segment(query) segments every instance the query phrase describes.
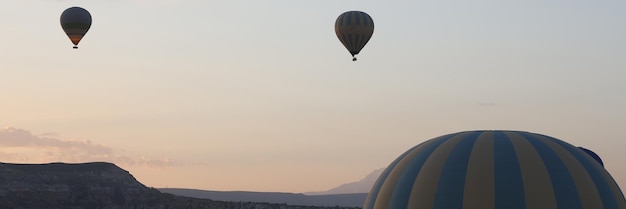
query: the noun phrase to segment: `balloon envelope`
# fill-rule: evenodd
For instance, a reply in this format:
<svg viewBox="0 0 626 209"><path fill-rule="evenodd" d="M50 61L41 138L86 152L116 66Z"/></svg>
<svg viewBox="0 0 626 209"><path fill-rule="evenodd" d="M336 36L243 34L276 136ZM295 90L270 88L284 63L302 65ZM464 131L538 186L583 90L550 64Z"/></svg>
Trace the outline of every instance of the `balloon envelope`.
<svg viewBox="0 0 626 209"><path fill-rule="evenodd" d="M60 21L62 27L64 31L70 39L75 46L76 49L78 44L85 35L90 28L92 21L92 17L88 11L80 7L72 7L67 9L61 14Z"/></svg>
<svg viewBox="0 0 626 209"><path fill-rule="evenodd" d="M619 187L608 171L582 150L564 141L541 134L519 131L496 131L486 130L454 133L428 140L410 149L401 155L386 168L373 186L365 202L363 209L518 209L555 209L559 208L598 209L626 209L626 201Z"/></svg>
<svg viewBox="0 0 626 209"><path fill-rule="evenodd" d="M341 42L348 50L353 57L358 54L371 38L374 30L374 23L372 19L369 15L364 12L358 11L349 11L340 15L337 19L335 23L335 31L337 36ZM356 58L353 59L355 62Z"/></svg>

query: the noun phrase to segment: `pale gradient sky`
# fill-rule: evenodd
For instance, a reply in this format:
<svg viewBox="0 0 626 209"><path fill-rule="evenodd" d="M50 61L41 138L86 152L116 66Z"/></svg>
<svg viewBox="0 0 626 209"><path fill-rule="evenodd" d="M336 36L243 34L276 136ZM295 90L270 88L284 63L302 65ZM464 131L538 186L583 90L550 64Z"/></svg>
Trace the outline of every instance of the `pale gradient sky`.
<svg viewBox="0 0 626 209"><path fill-rule="evenodd" d="M111 161L129 171L141 182L152 187L177 187L219 190L302 192L325 190L340 184L359 180L374 169L385 167L399 155L420 142L445 134L475 129L503 129L527 131L549 135L592 150L602 157L607 168L622 187L626 186L625 145L626 109L626 1L587 1L580 0L531 1L300 0L224 1L200 0L0 0L0 24L3 28L0 55L0 127L0 162L20 163ZM333 25L336 17L348 9L365 11L373 18L376 26L372 39L354 62L335 36ZM58 16L70 6L82 6L93 15L93 25L76 51L61 29Z"/></svg>

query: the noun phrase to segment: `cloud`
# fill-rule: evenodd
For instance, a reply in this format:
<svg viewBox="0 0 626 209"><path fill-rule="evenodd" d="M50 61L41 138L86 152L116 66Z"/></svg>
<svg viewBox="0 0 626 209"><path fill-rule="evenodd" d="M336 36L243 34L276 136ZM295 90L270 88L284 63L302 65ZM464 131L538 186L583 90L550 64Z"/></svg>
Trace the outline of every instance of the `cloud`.
<svg viewBox="0 0 626 209"><path fill-rule="evenodd" d="M30 132L26 130L9 127L7 128L3 128L0 132L0 146L5 147L19 147L42 148L53 148L69 150L84 150L94 154L100 154L111 153L112 149L103 145L99 145L95 144L88 140L78 141L66 141L53 138L46 136L48 135L38 136L34 135Z"/></svg>
<svg viewBox="0 0 626 209"><path fill-rule="evenodd" d="M479 103L478 104L478 105L483 106L499 106L500 104L492 102L481 102Z"/></svg>
<svg viewBox="0 0 626 209"><path fill-rule="evenodd" d="M56 138L56 134L50 134L36 135L27 130L10 127L0 129L0 161L16 161L28 163L39 162L85 162L104 161L129 166L141 166L162 168L181 165L168 159L152 159L144 157L134 157L121 154L116 149L100 144L96 144L88 140L64 140Z"/></svg>
<svg viewBox="0 0 626 209"><path fill-rule="evenodd" d="M0 159L6 160L14 162L21 162L26 161L29 159L27 155L15 153L10 153L0 152Z"/></svg>

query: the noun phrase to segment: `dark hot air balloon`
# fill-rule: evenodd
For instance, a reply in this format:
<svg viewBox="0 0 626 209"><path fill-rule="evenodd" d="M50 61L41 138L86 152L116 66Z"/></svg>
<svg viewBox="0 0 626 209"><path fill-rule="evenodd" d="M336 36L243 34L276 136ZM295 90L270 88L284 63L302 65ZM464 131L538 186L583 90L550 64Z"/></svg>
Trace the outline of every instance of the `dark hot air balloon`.
<svg viewBox="0 0 626 209"><path fill-rule="evenodd" d="M589 155L595 160L603 166L604 166L603 162L599 155L598 155L594 152L590 150L583 147L577 147L582 150Z"/></svg>
<svg viewBox="0 0 626 209"><path fill-rule="evenodd" d="M337 36L344 46L346 47L353 57L353 61L356 61L355 55L358 54L371 38L374 30L374 23L371 17L367 14L363 12L359 11L349 11L340 15L337 19L335 23L335 31Z"/></svg>
<svg viewBox="0 0 626 209"><path fill-rule="evenodd" d="M61 14L60 21L62 27L64 31L70 39L74 46L73 48L76 49L78 44L85 35L90 28L92 21L90 13L86 10L80 7L72 7L67 9Z"/></svg>

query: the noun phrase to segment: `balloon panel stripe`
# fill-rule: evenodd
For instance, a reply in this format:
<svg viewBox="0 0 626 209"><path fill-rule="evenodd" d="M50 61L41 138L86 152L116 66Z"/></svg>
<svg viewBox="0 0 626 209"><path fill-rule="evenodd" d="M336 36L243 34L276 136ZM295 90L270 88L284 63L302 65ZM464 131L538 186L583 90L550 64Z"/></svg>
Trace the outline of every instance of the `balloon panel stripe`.
<svg viewBox="0 0 626 209"><path fill-rule="evenodd" d="M352 51L354 54L358 54L359 48L360 39L360 35L356 33L354 35L354 39Z"/></svg>
<svg viewBox="0 0 626 209"><path fill-rule="evenodd" d="M352 24L352 18L353 18L352 16L353 12L350 12L346 14L347 21L345 22L347 23L346 26L351 26Z"/></svg>
<svg viewBox="0 0 626 209"><path fill-rule="evenodd" d="M626 209L626 202L624 199L623 193L621 191L617 184L607 171L603 171L605 170L597 169L603 174L605 181L610 184L608 184L612 191L615 197L622 197L621 200L618 198L617 198L616 203L618 208L621 209ZM597 164L596 166L601 166Z"/></svg>
<svg viewBox="0 0 626 209"><path fill-rule="evenodd" d="M364 47L367 41L367 39L366 34L361 34L361 36L360 41L358 46L360 46L357 48L362 49ZM357 53L361 51L359 50L358 50Z"/></svg>
<svg viewBox="0 0 626 209"><path fill-rule="evenodd" d="M433 209L435 199L433 198L436 193L437 186L443 169L443 162L445 162L449 155L456 145L467 134L458 134L444 142L431 153L425 160L421 166L420 170L414 173L408 173L408 176L413 177L404 182L413 184L407 195L398 195L399 199L396 201L392 201L391 208L398 208L393 206L393 203L397 203L398 207L405 207L418 203L423 208Z"/></svg>
<svg viewBox="0 0 626 209"><path fill-rule="evenodd" d="M553 141L546 139L546 137L538 135L535 135L535 138L541 141L552 149L560 158L568 169L568 171L571 175L576 187L576 191L578 192L580 199L581 205L583 209L594 209L603 208L601 200L597 189L593 181L582 165L581 165L577 159L564 148Z"/></svg>
<svg viewBox="0 0 626 209"><path fill-rule="evenodd" d="M345 47L349 49L350 45L349 46L348 35L346 34L344 34L342 35L343 39L342 43L343 43Z"/></svg>
<svg viewBox="0 0 626 209"><path fill-rule="evenodd" d="M372 188L372 192L368 193L364 206L364 209L371 209L374 207L374 203L383 184L383 182L387 181L387 177L389 176L391 172L401 160L405 158L407 155L418 147L430 141L427 141L422 143L407 151L394 160L381 174Z"/></svg>
<svg viewBox="0 0 626 209"><path fill-rule="evenodd" d="M501 131L496 131L494 134L494 158L495 174L494 178L495 184L495 209L526 209L525 201L525 197L522 178L518 159L510 139Z"/></svg>
<svg viewBox="0 0 626 209"><path fill-rule="evenodd" d="M441 173L439 182L437 186L434 205L434 209L461 208L463 207L464 188L466 177L469 160L473 147L480 133L478 132L471 132L456 145L446 161Z"/></svg>
<svg viewBox="0 0 626 209"><path fill-rule="evenodd" d="M494 209L495 205L494 174L494 137L493 132L482 132L475 143L470 156L469 157L467 173L464 187L463 208L468 209Z"/></svg>
<svg viewBox="0 0 626 209"><path fill-rule="evenodd" d="M354 54L358 54L360 47L360 43L362 39L360 38L362 37L359 33L355 34L355 38L354 45L352 50Z"/></svg>
<svg viewBox="0 0 626 209"><path fill-rule="evenodd" d="M591 177L597 188L603 203L604 209L620 209L616 200L616 198L611 190L611 189L603 174L594 167L594 163L597 164L595 161L583 151L564 142L560 140L549 137L546 137L550 140L559 144L563 147L569 152L577 158L577 159L583 166L587 172Z"/></svg>
<svg viewBox="0 0 626 209"><path fill-rule="evenodd" d="M358 52L359 47L358 44L360 40L358 39L360 38L359 34L354 34L353 33L354 37L352 48L353 47L351 51L355 54L359 53Z"/></svg>
<svg viewBox="0 0 626 209"><path fill-rule="evenodd" d="M528 141L533 145L536 150L538 150L543 162L545 163L552 183L551 187L554 189L554 194L559 208L582 209L582 205L574 180L569 171L561 159L552 149L542 142L531 135L524 133L523 135L527 137Z"/></svg>
<svg viewBox="0 0 626 209"><path fill-rule="evenodd" d="M348 33L346 33L345 37L346 35L346 46L349 52L350 51L351 53L351 37L352 35Z"/></svg>
<svg viewBox="0 0 626 209"><path fill-rule="evenodd" d="M408 160L411 160L406 164L398 178L397 183L395 183L393 191L391 192L389 208L403 208L407 207L409 197L410 197L412 188L417 176L425 162L434 151L442 144L448 140L438 140L432 144L422 150L412 158Z"/></svg>
<svg viewBox="0 0 626 209"><path fill-rule="evenodd" d="M615 195L616 197L622 197L621 202L619 199L617 200L618 206L619 209L626 209L626 200L622 191L617 185L618 185L608 172L605 172L605 177L607 180L607 181L611 182L610 186L614 189Z"/></svg>
<svg viewBox="0 0 626 209"><path fill-rule="evenodd" d="M604 177L604 181L608 184L608 186L611 190L615 198L612 198L616 200L617 208L622 209L626 209L626 202L624 198L623 194L618 185L607 171L605 170L603 165L596 159L592 156L588 154L585 152L587 158L591 165L595 167L595 170L599 172Z"/></svg>
<svg viewBox="0 0 626 209"><path fill-rule="evenodd" d="M587 154L581 150L577 148L567 144L560 140L549 137L547 137L551 140L556 142L560 144L575 157L583 166L589 175L590 175L597 187L605 209L610 209L619 208L616 199L615 194L611 191L613 187L618 186L614 184L612 185L606 180L603 174L604 169L597 169L601 167L601 166Z"/></svg>
<svg viewBox="0 0 626 209"><path fill-rule="evenodd" d="M550 177L547 171L539 153L527 140L527 139L518 134L507 132L506 134L509 138L517 155L522 178L525 197L526 208L537 208L556 209L557 205L551 183Z"/></svg>
<svg viewBox="0 0 626 209"><path fill-rule="evenodd" d="M354 54L353 52L354 50L353 51L354 46L353 48L354 45L353 34L348 34L347 37L348 37L348 41L349 51L353 54Z"/></svg>
<svg viewBox="0 0 626 209"><path fill-rule="evenodd" d="M340 19L339 23L340 27L344 27L346 23L345 24L346 18L346 14L342 14L340 17Z"/></svg>
<svg viewBox="0 0 626 209"><path fill-rule="evenodd" d="M339 18L338 22L337 20L338 26L342 27L344 25L344 21L345 15L341 15Z"/></svg>
<svg viewBox="0 0 626 209"><path fill-rule="evenodd" d="M453 136L454 135L446 135L423 143L423 144L414 148L408 153L406 157L402 158L395 167L394 167L386 181L381 188L381 193L377 196L376 201L374 205L375 208L388 208L393 192L396 187L401 176L405 173L407 168L409 164L413 162L416 156L421 153L427 149L433 149L440 145L444 141Z"/></svg>

